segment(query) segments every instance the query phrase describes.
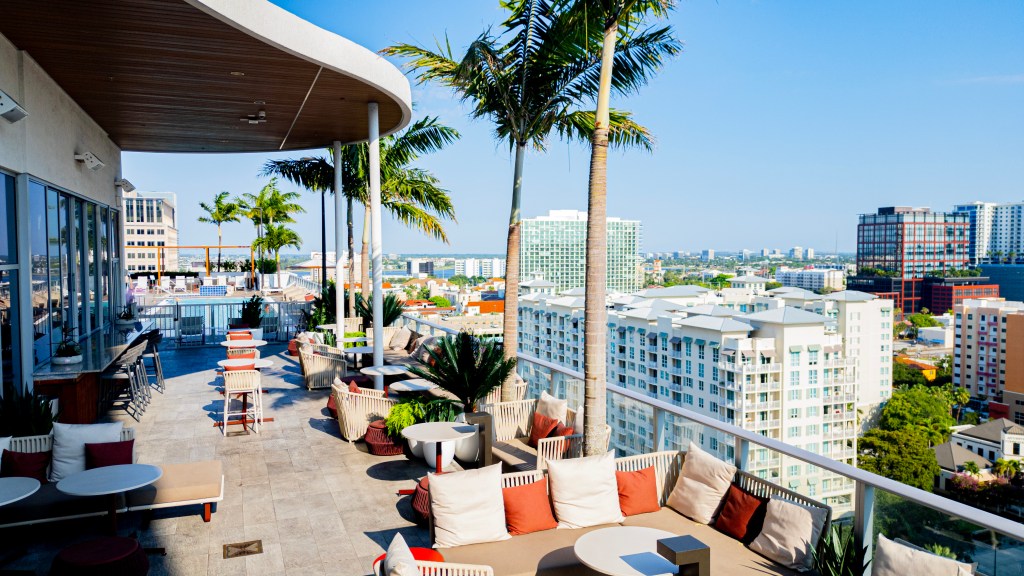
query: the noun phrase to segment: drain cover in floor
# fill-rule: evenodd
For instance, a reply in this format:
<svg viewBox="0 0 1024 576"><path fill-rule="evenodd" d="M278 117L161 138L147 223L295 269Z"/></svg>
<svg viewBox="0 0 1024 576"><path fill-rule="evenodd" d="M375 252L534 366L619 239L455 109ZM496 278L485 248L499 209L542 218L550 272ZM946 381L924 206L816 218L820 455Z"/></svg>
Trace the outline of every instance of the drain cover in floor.
<svg viewBox="0 0 1024 576"><path fill-rule="evenodd" d="M239 543L225 544L223 547L223 555L224 559L234 558L263 553L262 543L261 539Z"/></svg>

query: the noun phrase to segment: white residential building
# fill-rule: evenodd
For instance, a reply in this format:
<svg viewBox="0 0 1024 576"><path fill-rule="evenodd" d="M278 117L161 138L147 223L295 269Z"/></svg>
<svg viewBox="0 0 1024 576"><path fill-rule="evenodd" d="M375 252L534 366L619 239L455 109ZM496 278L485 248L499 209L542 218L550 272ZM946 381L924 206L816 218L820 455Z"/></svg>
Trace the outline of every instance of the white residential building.
<svg viewBox="0 0 1024 576"><path fill-rule="evenodd" d="M845 274L841 270L812 268L810 269L779 268L775 275L775 280L786 286L798 287L807 290L821 290L827 288L834 290L842 290L845 286Z"/></svg>
<svg viewBox="0 0 1024 576"><path fill-rule="evenodd" d="M724 306L721 294L681 286L640 292L634 296L610 296L607 381L646 394L845 462L855 462L859 389L878 390L883 375L858 370L859 359L848 352L862 354L869 344L865 326L874 297L836 294L834 300L793 300L829 312L827 316L791 306L778 296L748 296L742 308ZM583 300L580 296L536 293L522 297L519 312L519 352L576 370L582 370L583 336ZM748 471L824 500L841 511L851 503L853 487L847 480L755 448L748 457ZM613 430L611 446L623 454L659 449L649 413L612 395L607 412ZM725 459L735 458L733 442L697 427L668 419L657 437L694 441ZM558 377L555 392L574 404L583 402L583 382ZM534 379L527 364L526 378L531 385L548 386L547 376L538 373ZM888 373L883 380L891 388ZM888 302L888 322L892 313Z"/></svg>
<svg viewBox="0 0 1024 576"><path fill-rule="evenodd" d="M125 238L125 268L127 272L154 272L158 270L175 272L179 270L178 250L166 249L160 250L160 246L178 246L178 232L176 224L176 193L167 193L132 191L123 193L122 206L122 215Z"/></svg>
<svg viewBox="0 0 1024 576"><path fill-rule="evenodd" d="M587 213L573 210L552 210L547 215L522 220L520 268L523 277L539 273L547 280L554 283L559 291L582 287L585 283L585 264ZM607 222L607 290L615 292L632 292L640 289L642 281L641 252L642 229L640 221L608 217Z"/></svg>
<svg viewBox="0 0 1024 576"><path fill-rule="evenodd" d="M959 426L954 429L950 442L977 454L994 463L997 459L1018 460L1024 459L1024 427L1008 419L1000 418L975 426Z"/></svg>
<svg viewBox="0 0 1024 576"><path fill-rule="evenodd" d="M971 263L975 265L984 261L998 261L1008 259L1015 261L1024 261L1024 202L1010 203L975 202L954 206L954 212L960 212L969 214L969 255Z"/></svg>
<svg viewBox="0 0 1024 576"><path fill-rule="evenodd" d="M463 275L471 278L479 276L487 278L502 278L505 276L506 264L506 260L501 258L466 258L466 259L455 259L455 275Z"/></svg>

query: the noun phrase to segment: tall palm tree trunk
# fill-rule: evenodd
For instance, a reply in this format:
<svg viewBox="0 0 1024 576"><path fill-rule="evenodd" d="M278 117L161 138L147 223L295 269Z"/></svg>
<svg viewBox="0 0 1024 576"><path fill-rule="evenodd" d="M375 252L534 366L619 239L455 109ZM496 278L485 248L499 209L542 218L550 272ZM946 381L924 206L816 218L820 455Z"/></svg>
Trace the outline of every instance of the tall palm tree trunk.
<svg viewBox="0 0 1024 576"><path fill-rule="evenodd" d="M217 265L217 269L218 273L221 272L221 256L222 234L222 225L218 222L218 248Z"/></svg>
<svg viewBox="0 0 1024 576"><path fill-rule="evenodd" d="M277 287L279 290L282 286L281 281L280 258L280 251L279 249L275 251L276 273L277 283Z"/></svg>
<svg viewBox="0 0 1024 576"><path fill-rule="evenodd" d="M364 220L362 234L362 240L360 270L360 288L364 301L369 302L369 296L370 292L368 289L370 285L369 274L369 254L370 232L370 210L368 205L364 205ZM364 331L368 326L363 326Z"/></svg>
<svg viewBox="0 0 1024 576"><path fill-rule="evenodd" d="M525 144L517 143L515 155L513 190L507 241L503 331L503 355L505 359L515 359L517 354L518 330L518 289L520 277L521 224L520 202L522 183L523 165L526 149ZM502 384L501 397L502 401L514 401L515 372Z"/></svg>
<svg viewBox="0 0 1024 576"><path fill-rule="evenodd" d="M607 280L607 237L606 202L607 184L606 180L610 97L612 65L618 26L614 19L604 32L599 92L597 102L595 129L592 139L592 155L590 169L586 250L586 261L584 369L585 374L584 455L598 455L606 450L605 436L606 410L606 358L607 316L605 296Z"/></svg>
<svg viewBox="0 0 1024 576"><path fill-rule="evenodd" d="M350 196L347 200L347 210L346 214L347 222L347 234L348 260L347 264L348 272L347 278L350 285L348 292L348 309L351 315L355 317L355 270L354 247L354 234L353 201ZM344 289L344 285L339 288Z"/></svg>

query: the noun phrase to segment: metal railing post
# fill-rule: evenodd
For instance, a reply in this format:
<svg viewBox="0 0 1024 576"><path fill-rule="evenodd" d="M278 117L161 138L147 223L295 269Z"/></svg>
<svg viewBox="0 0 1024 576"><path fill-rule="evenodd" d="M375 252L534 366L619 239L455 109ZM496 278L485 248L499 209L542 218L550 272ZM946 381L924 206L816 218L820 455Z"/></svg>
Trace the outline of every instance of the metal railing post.
<svg viewBox="0 0 1024 576"><path fill-rule="evenodd" d="M874 487L859 481L855 481L854 537L856 549L861 550L866 549L865 558L873 558L873 534L874 512ZM866 570L865 575L870 572Z"/></svg>
<svg viewBox="0 0 1024 576"><path fill-rule="evenodd" d="M654 451L660 451L666 449L662 444L664 423L665 419L665 412L654 406L653 410L654 432Z"/></svg>
<svg viewBox="0 0 1024 576"><path fill-rule="evenodd" d="M742 471L746 471L748 467L750 446L749 441L739 437L734 437L735 452L734 456L735 462L735 466Z"/></svg>

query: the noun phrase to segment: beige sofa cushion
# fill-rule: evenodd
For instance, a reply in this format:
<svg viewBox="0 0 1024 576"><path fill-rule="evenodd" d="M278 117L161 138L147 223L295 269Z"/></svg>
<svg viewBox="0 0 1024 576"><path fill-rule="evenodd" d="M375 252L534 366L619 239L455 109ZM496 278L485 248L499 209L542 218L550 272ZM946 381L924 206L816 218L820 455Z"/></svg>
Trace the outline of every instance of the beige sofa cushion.
<svg viewBox="0 0 1024 576"><path fill-rule="evenodd" d="M85 443L107 443L120 441L123 422L88 424L73 424L53 423L53 444L50 477L50 481L55 483L66 477L85 470L86 466Z"/></svg>
<svg viewBox="0 0 1024 576"><path fill-rule="evenodd" d="M415 559L409 547L401 534L397 533L388 548L384 559L381 565L380 576L420 576L420 572L416 565Z"/></svg>
<svg viewBox="0 0 1024 576"><path fill-rule="evenodd" d="M923 551L917 550L890 540L880 533L875 548L872 563L872 576L957 576L962 571L967 574L973 573L971 565L958 562L952 559L942 557Z"/></svg>
<svg viewBox="0 0 1024 576"><path fill-rule="evenodd" d="M670 508L664 507L660 511L626 517L623 526L640 526L662 530L681 535L692 535L711 548L711 574L724 576L753 575L759 576L774 575L796 576L800 572L784 567L761 556L743 546L742 543L716 530L710 526L697 523L683 516Z"/></svg>
<svg viewBox="0 0 1024 576"><path fill-rule="evenodd" d="M679 478L667 502L668 506L697 521L706 524L710 523L719 509L735 475L736 467L720 460L702 450L694 443L690 442Z"/></svg>
<svg viewBox="0 0 1024 576"><path fill-rule="evenodd" d="M445 474L430 474L429 492L434 523L436 548L447 548L487 542L495 542L510 539L506 526L501 481L501 465L497 464L474 470L469 470Z"/></svg>
<svg viewBox="0 0 1024 576"><path fill-rule="evenodd" d="M619 504L614 454L610 451L602 455L553 461L548 462L548 472L549 488L556 519L559 523L559 528L579 528L620 522L624 519Z"/></svg>
<svg viewBox="0 0 1024 576"><path fill-rule="evenodd" d="M561 576L591 574L582 568L573 551L573 544L584 533L616 525L601 525L577 530L549 530L513 537L508 541L473 545L447 549L443 551L446 562L476 565L487 565L492 567L496 576Z"/></svg>
<svg viewBox="0 0 1024 576"><path fill-rule="evenodd" d="M388 348L394 350L404 350L409 343L413 334L411 330L406 327L401 327L394 335L388 344Z"/></svg>
<svg viewBox="0 0 1024 576"><path fill-rule="evenodd" d="M813 562L812 552L818 541L824 526L827 513L824 509L807 506L773 496L768 503L766 514L761 533L750 543L750 549L788 567L803 571L811 569Z"/></svg>
<svg viewBox="0 0 1024 576"><path fill-rule="evenodd" d="M153 484L128 492L128 507L142 507L179 502L218 499L222 494L222 486L223 470L221 460L174 464L164 464L160 466L163 471L162 477Z"/></svg>
<svg viewBox="0 0 1024 576"><path fill-rule="evenodd" d="M535 412L558 421L565 424L568 409L567 400L557 398L551 395L547 391L542 391L541 395L537 402Z"/></svg>
<svg viewBox="0 0 1024 576"><path fill-rule="evenodd" d="M537 465L537 453L536 449L528 445L528 439L524 437L510 440L506 442L497 442L492 445L492 452L495 458L504 464L506 468L515 471L526 471L535 470Z"/></svg>

